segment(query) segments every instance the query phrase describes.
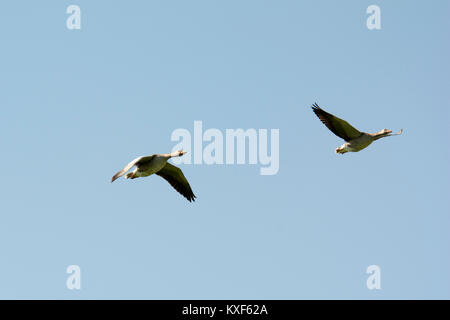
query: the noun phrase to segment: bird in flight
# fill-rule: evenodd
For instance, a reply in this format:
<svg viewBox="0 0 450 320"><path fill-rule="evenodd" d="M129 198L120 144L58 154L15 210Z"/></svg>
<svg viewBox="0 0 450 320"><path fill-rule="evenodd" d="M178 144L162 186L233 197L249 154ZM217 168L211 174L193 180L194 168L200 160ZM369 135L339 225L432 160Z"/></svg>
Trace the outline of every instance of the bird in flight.
<svg viewBox="0 0 450 320"><path fill-rule="evenodd" d="M130 179L134 179L140 177L145 177L156 174L168 181L170 185L182 195L190 202L195 200L196 197L182 171L177 167L167 162L170 158L183 156L187 152L180 150L176 152L165 154L155 154L147 156L138 157L125 166L122 170L116 173L112 178L111 183L126 173L125 178ZM136 167L134 171L127 173L134 165Z"/></svg>
<svg viewBox="0 0 450 320"><path fill-rule="evenodd" d="M369 146L372 142L385 137L403 134L403 128L397 134L392 134L392 130L384 129L376 133L371 133L361 132L353 127L347 122L325 111L319 107L316 102L312 107L313 111L326 127L336 135L346 141L346 143L336 149L335 152L341 154L348 152L358 152Z"/></svg>

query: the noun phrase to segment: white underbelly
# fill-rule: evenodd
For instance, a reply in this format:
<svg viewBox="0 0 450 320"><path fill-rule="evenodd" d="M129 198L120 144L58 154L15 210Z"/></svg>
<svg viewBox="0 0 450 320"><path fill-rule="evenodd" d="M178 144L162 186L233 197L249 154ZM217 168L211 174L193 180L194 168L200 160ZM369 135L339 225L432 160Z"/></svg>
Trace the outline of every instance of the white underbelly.
<svg viewBox="0 0 450 320"><path fill-rule="evenodd" d="M352 147L347 145L347 146L344 147L344 150L348 152L357 152L358 150Z"/></svg>

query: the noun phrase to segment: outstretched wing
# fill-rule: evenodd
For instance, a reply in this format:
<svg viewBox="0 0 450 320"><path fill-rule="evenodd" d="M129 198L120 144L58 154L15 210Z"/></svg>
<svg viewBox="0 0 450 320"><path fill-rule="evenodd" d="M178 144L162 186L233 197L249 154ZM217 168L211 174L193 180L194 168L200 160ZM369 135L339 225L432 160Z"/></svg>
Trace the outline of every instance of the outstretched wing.
<svg viewBox="0 0 450 320"><path fill-rule="evenodd" d="M156 174L168 181L171 186L175 189L189 201L195 201L196 196L194 194L189 184L182 171L178 167L174 166L169 163L165 163L167 164L159 171Z"/></svg>
<svg viewBox="0 0 450 320"><path fill-rule="evenodd" d="M118 172L112 177L111 182L112 183L113 182L120 177L130 170L133 166L141 164L148 161L152 160L155 155L151 155L151 156L138 157L126 165L122 170Z"/></svg>
<svg viewBox="0 0 450 320"><path fill-rule="evenodd" d="M336 135L341 138L348 142L349 141L358 137L363 134L348 123L348 122L337 117L327 112L322 109L315 103L312 107L313 111L317 116L327 127L330 130Z"/></svg>

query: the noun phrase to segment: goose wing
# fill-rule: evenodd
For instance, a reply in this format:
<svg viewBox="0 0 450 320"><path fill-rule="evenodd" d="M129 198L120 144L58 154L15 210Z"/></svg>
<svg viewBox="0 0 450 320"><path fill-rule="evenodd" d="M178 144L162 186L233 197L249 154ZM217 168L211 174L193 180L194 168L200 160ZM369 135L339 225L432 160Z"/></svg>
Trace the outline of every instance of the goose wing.
<svg viewBox="0 0 450 320"><path fill-rule="evenodd" d="M348 123L348 122L337 117L327 112L322 109L315 103L312 108L317 117L321 120L321 122L325 124L327 128L333 132L334 134L348 142L349 141L358 137L363 134Z"/></svg>
<svg viewBox="0 0 450 320"><path fill-rule="evenodd" d="M165 163L167 164L159 171L156 174L160 176L170 183L169 184L189 201L195 201L196 196L194 194L189 184L182 171L178 167L174 166L169 163Z"/></svg>
<svg viewBox="0 0 450 320"><path fill-rule="evenodd" d="M114 175L111 180L111 184L113 182L120 177L130 170L133 166L141 164L152 160L155 155L150 155L152 156L147 156L139 157L135 159L129 163L121 170Z"/></svg>

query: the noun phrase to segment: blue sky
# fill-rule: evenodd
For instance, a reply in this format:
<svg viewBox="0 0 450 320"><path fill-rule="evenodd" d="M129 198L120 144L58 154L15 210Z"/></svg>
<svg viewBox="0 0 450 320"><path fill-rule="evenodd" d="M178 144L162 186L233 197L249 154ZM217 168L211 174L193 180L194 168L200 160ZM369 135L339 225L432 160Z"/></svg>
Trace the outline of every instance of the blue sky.
<svg viewBox="0 0 450 320"><path fill-rule="evenodd" d="M450 298L449 169L450 2L446 1L169 1L73 1L10 1L1 5L0 26L2 41L0 83L2 166L0 242L0 298L81 299L365 299ZM169 137L176 128L193 130L194 120L202 120L204 128L280 129L280 171L274 176L259 176L259 165L180 165L199 199L190 204L159 177L110 183L111 176L134 158L141 155L170 152L175 143ZM314 102L365 131L374 132L384 128L405 130L403 136L380 140L361 152L340 156L333 150L343 142L326 129L309 109ZM366 8L373 3L381 6L381 30L369 31L366 27ZM81 30L66 29L66 8L73 3L81 7ZM381 268L381 290L366 289L366 267L376 264ZM66 268L70 265L81 266L81 290L66 289Z"/></svg>

